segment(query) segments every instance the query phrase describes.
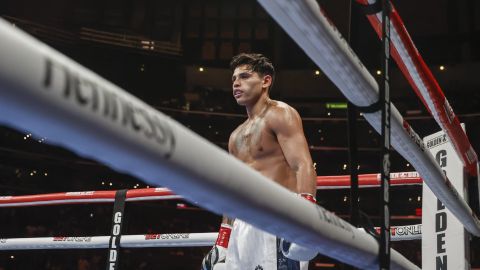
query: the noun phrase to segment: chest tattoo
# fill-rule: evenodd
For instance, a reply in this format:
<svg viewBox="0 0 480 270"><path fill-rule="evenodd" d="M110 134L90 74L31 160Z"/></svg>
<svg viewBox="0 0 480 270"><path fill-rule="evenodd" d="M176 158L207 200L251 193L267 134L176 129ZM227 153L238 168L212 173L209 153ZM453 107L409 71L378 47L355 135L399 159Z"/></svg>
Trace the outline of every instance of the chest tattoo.
<svg viewBox="0 0 480 270"><path fill-rule="evenodd" d="M239 131L236 137L235 144L236 147L239 152L249 151L256 148L261 148L261 137L262 131L264 127L264 121L261 119L257 119L249 123L246 123Z"/></svg>

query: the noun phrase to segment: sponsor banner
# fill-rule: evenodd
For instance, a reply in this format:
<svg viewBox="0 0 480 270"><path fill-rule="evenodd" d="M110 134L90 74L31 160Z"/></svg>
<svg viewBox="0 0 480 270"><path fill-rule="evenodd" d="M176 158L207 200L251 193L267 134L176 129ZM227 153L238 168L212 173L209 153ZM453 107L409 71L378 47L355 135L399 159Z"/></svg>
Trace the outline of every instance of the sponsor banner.
<svg viewBox="0 0 480 270"><path fill-rule="evenodd" d="M94 191L86 191L82 192L66 192L65 195L68 196L90 196L94 194L96 192Z"/></svg>
<svg viewBox="0 0 480 270"><path fill-rule="evenodd" d="M171 192L169 189L165 188L161 187L163 188L154 188L154 192Z"/></svg>
<svg viewBox="0 0 480 270"><path fill-rule="evenodd" d="M185 239L189 239L191 234L185 233L181 234L149 234L145 235L145 240L168 240Z"/></svg>
<svg viewBox="0 0 480 270"><path fill-rule="evenodd" d="M391 226L390 231L391 241L398 241L417 240L421 240L422 230L421 224L414 224L416 225L396 226ZM380 234L380 229L379 227L375 227L375 231L379 234Z"/></svg>
<svg viewBox="0 0 480 270"><path fill-rule="evenodd" d="M467 258L468 244L466 232L463 225L458 220L434 195L427 185L423 185L422 220L422 268L442 270L453 269L457 270L465 269L469 269L469 263ZM466 193L464 166L462 160L456 153L453 147L445 133L441 131L424 138L425 145L434 157L446 175L457 192L459 197L464 198Z"/></svg>
<svg viewBox="0 0 480 270"><path fill-rule="evenodd" d="M57 242L90 242L92 241L92 237L54 237L53 236L52 241Z"/></svg>
<svg viewBox="0 0 480 270"><path fill-rule="evenodd" d="M397 237L404 236L412 236L421 235L422 233L421 226L419 225L409 225L405 226L391 227L391 236L394 237L399 236Z"/></svg>
<svg viewBox="0 0 480 270"><path fill-rule="evenodd" d="M390 173L390 178L393 179L402 179L415 178L419 178L420 176L417 171L413 171L409 172L398 172ZM379 173L378 179L380 179L380 175Z"/></svg>

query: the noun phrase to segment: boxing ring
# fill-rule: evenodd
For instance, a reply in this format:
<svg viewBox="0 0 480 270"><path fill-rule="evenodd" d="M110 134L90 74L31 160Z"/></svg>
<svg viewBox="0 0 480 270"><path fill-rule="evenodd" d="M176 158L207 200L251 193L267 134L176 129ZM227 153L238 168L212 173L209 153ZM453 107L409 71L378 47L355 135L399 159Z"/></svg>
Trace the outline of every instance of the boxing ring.
<svg viewBox="0 0 480 270"><path fill-rule="evenodd" d="M363 269L377 269L378 244L376 239L354 227L318 205L313 205L280 186L273 183L260 174L163 114L104 79L10 25L2 20L0 24L0 60L0 121L12 127L46 137L50 143L67 148L83 156L97 160L120 172L132 174L151 185L167 186L186 199L214 212L240 218L275 235L310 248L328 256ZM282 1L260 0L260 2L339 88L345 96L359 106L371 105L378 99L378 85L331 24L325 18L315 1ZM480 223L465 202L460 199L431 156L424 151L422 142L392 104L392 146L412 164L439 199L450 209L472 234L480 236ZM391 259L391 269L419 269L393 249ZM368 122L379 132L380 113L364 114Z"/></svg>

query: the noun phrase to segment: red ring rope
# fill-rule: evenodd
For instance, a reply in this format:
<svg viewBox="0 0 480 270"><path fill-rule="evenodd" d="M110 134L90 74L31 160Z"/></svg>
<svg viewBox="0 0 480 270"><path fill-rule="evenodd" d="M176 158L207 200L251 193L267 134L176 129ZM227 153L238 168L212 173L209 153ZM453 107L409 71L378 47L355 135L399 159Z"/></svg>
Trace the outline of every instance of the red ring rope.
<svg viewBox="0 0 480 270"><path fill-rule="evenodd" d="M85 203L114 203L115 191L81 191L79 192L68 192L44 194L15 196L0 196L0 207L14 207L29 206L52 205L74 204ZM181 199L182 197L173 193L172 191L166 188L145 188L141 189L133 189L128 191L126 201L166 200ZM341 175L337 176L317 176L317 189L338 189L350 187L350 175ZM391 174L391 186L414 185L418 185L422 184L422 180L417 172L400 172ZM380 184L380 174L365 174L359 175L359 187L378 187Z"/></svg>

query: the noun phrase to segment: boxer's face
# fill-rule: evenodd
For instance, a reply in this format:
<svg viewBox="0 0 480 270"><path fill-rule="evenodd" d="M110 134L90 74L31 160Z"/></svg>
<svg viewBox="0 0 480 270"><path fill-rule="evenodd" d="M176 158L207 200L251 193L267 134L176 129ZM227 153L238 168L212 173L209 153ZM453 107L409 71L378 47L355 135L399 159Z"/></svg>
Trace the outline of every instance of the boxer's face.
<svg viewBox="0 0 480 270"><path fill-rule="evenodd" d="M267 90L271 83L271 76L267 75L263 76L256 72L252 71L248 65L241 65L236 68L232 76L232 81L233 95L239 105L251 105L255 103L263 93Z"/></svg>

